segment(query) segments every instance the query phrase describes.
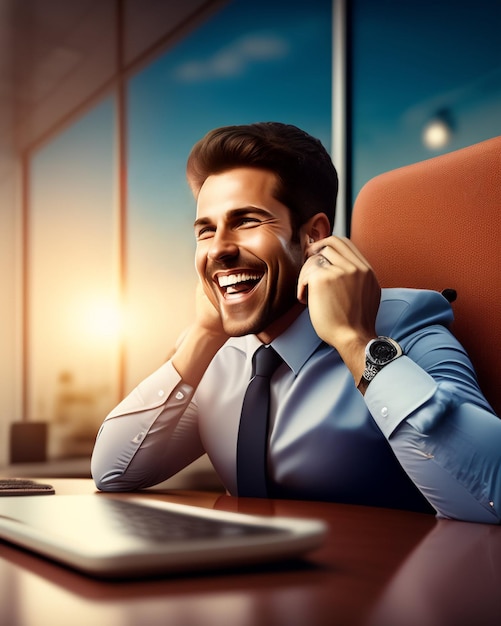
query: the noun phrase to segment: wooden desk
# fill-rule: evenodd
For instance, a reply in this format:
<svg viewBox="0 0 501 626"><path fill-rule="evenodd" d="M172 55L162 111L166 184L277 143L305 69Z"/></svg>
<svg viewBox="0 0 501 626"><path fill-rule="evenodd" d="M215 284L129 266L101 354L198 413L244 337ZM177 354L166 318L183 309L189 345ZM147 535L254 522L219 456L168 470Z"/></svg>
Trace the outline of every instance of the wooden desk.
<svg viewBox="0 0 501 626"><path fill-rule="evenodd" d="M328 521L331 532L325 545L300 563L235 571L130 582L102 582L92 579L0 542L0 624L7 626L205 626L315 626L319 625L410 626L499 626L501 622L501 528L460 522L436 521L432 516L380 509L321 503L235 499L219 494L194 492L151 490L145 496L210 507L256 513L319 517ZM88 479L53 479L57 494L93 493L93 483Z"/></svg>

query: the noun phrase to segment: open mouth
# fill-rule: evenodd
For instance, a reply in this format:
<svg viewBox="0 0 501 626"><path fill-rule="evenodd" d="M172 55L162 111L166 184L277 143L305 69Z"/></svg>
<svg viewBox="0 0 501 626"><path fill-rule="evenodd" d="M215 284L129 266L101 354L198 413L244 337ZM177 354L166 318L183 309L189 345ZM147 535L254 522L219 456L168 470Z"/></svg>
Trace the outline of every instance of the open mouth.
<svg viewBox="0 0 501 626"><path fill-rule="evenodd" d="M217 277L217 281L221 290L225 296L238 295L248 293L253 290L255 286L259 283L262 278L263 274L254 272L250 273L246 272L237 273L228 275L221 275Z"/></svg>

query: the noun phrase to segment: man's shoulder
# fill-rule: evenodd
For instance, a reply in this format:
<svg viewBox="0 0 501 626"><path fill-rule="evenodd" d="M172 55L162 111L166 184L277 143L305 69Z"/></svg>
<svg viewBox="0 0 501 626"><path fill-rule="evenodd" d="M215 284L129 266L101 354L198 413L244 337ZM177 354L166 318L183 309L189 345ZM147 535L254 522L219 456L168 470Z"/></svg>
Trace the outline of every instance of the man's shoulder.
<svg viewBox="0 0 501 626"><path fill-rule="evenodd" d="M397 339L424 327L435 325L449 326L453 319L453 313L450 304L442 294L436 291L421 289L397 288L382 289L381 302L376 323L378 334L391 336Z"/></svg>
<svg viewBox="0 0 501 626"><path fill-rule="evenodd" d="M381 302L406 302L410 304L419 306L423 305L443 308L443 305L450 309L449 303L442 293L434 290L410 288L383 288L381 291Z"/></svg>

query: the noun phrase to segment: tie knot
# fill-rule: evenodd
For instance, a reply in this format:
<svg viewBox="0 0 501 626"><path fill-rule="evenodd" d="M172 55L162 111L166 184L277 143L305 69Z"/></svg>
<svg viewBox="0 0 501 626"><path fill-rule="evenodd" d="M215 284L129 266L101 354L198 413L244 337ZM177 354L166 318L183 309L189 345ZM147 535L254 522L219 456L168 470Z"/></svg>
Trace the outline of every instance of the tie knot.
<svg viewBox="0 0 501 626"><path fill-rule="evenodd" d="M252 375L270 378L278 367L283 361L277 352L270 346L261 345L253 355L252 366Z"/></svg>

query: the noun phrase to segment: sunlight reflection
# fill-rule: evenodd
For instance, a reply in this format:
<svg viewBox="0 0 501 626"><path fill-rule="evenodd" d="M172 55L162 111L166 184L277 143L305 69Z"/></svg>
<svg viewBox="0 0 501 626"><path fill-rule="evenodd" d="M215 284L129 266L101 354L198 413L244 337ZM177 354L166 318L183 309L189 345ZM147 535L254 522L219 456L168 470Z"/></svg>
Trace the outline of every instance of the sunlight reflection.
<svg viewBox="0 0 501 626"><path fill-rule="evenodd" d="M84 334L91 340L108 340L112 342L118 341L122 335L123 327L123 315L120 307L118 303L109 300L101 299L88 300L80 315L81 327Z"/></svg>

